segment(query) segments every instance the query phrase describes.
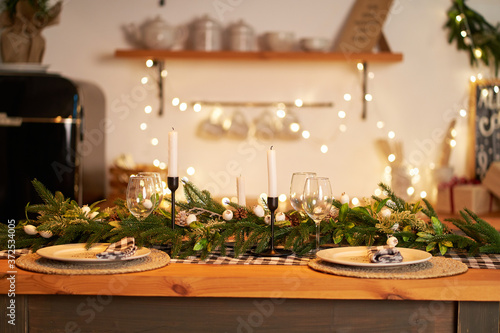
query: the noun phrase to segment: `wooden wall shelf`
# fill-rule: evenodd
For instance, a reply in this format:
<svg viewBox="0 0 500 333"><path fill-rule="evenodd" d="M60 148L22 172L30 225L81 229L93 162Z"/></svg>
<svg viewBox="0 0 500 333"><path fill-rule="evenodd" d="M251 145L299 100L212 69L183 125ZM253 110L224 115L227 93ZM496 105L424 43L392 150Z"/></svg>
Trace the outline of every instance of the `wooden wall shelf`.
<svg viewBox="0 0 500 333"><path fill-rule="evenodd" d="M146 59L148 58L157 60L166 59L197 60L244 60L248 61L263 60L292 61L333 61L356 62L399 62L403 60L403 55L400 53L382 52L378 53L353 53L349 54L340 52L303 52L299 51L293 52L271 52L267 51L251 52L217 51L210 52L190 51L178 51L160 50L138 49L132 50L115 50L115 57L120 58L137 58Z"/></svg>

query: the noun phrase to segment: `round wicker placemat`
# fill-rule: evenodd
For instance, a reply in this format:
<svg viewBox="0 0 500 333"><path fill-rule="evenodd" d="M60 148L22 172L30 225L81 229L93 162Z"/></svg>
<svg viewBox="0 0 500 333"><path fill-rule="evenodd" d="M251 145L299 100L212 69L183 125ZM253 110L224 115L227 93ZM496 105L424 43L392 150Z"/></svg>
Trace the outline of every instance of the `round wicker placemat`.
<svg viewBox="0 0 500 333"><path fill-rule="evenodd" d="M148 256L132 260L119 261L106 261L97 263L93 263L58 261L44 258L35 253L26 254L20 257L16 260L16 266L23 269L36 272L50 274L75 275L90 275L113 274L147 271L163 267L169 264L170 258L168 254L159 250L151 249L151 253Z"/></svg>
<svg viewBox="0 0 500 333"><path fill-rule="evenodd" d="M351 277L366 278L391 279L421 279L443 277L461 274L466 272L468 268L465 264L454 259L441 257L433 257L428 261L421 263L403 266L372 268L342 265L326 262L319 259L313 259L307 264L313 269L322 272L331 274Z"/></svg>

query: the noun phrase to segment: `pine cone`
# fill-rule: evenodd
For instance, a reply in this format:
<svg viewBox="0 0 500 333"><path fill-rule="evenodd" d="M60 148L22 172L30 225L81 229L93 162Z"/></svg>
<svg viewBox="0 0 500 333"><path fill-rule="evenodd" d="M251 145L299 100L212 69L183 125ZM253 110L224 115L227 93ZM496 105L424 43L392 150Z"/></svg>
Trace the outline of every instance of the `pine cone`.
<svg viewBox="0 0 500 333"><path fill-rule="evenodd" d="M337 218L339 214L339 210L336 208L332 208L326 217L326 219L333 219L335 221Z"/></svg>
<svg viewBox="0 0 500 333"><path fill-rule="evenodd" d="M180 226L187 226L187 221L188 213L185 211L181 211L176 215L175 220L175 224L176 224Z"/></svg>
<svg viewBox="0 0 500 333"><path fill-rule="evenodd" d="M241 220L247 218L247 212L245 208L239 208L235 211L234 212L234 218L238 220Z"/></svg>
<svg viewBox="0 0 500 333"><path fill-rule="evenodd" d="M300 225L300 216L298 212L296 213L285 213L286 219L290 221L291 226L296 226Z"/></svg>

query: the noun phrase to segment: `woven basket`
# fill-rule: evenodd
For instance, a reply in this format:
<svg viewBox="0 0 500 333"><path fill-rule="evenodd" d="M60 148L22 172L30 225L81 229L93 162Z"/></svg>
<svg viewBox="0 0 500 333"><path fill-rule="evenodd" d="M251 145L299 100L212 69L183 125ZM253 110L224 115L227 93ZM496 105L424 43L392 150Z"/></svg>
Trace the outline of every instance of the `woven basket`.
<svg viewBox="0 0 500 333"><path fill-rule="evenodd" d="M167 169L161 169L153 165L141 164L137 164L135 168L131 169L127 169L116 166L109 167L109 171L110 175L109 180L110 189L109 194L110 199L113 200L117 198L121 198L125 199L128 182L130 176L139 172L156 172L160 173L161 179L166 182L168 174Z"/></svg>

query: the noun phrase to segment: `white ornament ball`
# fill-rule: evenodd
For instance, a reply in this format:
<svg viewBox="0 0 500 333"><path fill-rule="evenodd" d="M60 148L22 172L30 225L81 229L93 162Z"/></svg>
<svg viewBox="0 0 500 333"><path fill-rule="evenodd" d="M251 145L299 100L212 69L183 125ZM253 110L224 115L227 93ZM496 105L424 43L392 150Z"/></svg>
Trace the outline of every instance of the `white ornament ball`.
<svg viewBox="0 0 500 333"><path fill-rule="evenodd" d="M278 212L275 217L275 218L277 222L281 222L286 220L286 215L282 212Z"/></svg>
<svg viewBox="0 0 500 333"><path fill-rule="evenodd" d="M390 209L386 208L384 208L380 211L380 215L385 218L389 218L391 215L392 214Z"/></svg>
<svg viewBox="0 0 500 333"><path fill-rule="evenodd" d="M271 217L270 215L266 215L264 219L264 222L268 225L272 224L271 223Z"/></svg>
<svg viewBox="0 0 500 333"><path fill-rule="evenodd" d="M47 238L51 238L53 235L51 231L47 230L45 231L40 231L39 233L42 237Z"/></svg>
<svg viewBox="0 0 500 333"><path fill-rule="evenodd" d="M191 214L189 215L188 215L186 219L186 223L188 226L193 222L197 221L197 218L195 214Z"/></svg>
<svg viewBox="0 0 500 333"><path fill-rule="evenodd" d="M143 202L143 206L147 209L151 209L153 206L152 202L150 201L152 200L146 199Z"/></svg>
<svg viewBox="0 0 500 333"><path fill-rule="evenodd" d="M392 236L387 239L387 245L390 247L396 247L396 246L398 243L398 241L396 237Z"/></svg>
<svg viewBox="0 0 500 333"><path fill-rule="evenodd" d="M29 235L35 235L39 232L36 229L36 227L32 225L25 225L23 229L24 229L25 233Z"/></svg>
<svg viewBox="0 0 500 333"><path fill-rule="evenodd" d="M253 212L256 216L260 217L264 217L265 213L263 207L259 205L257 205L253 207Z"/></svg>
<svg viewBox="0 0 500 333"><path fill-rule="evenodd" d="M225 210L222 215L223 219L227 221L231 220L232 218L233 220L233 214L232 210Z"/></svg>
<svg viewBox="0 0 500 333"><path fill-rule="evenodd" d="M350 199L348 193L347 195L344 191L341 196L339 201L340 201L341 204L347 204L345 203L349 204Z"/></svg>

